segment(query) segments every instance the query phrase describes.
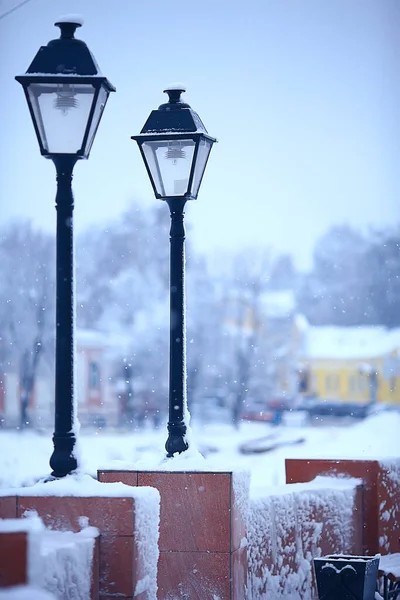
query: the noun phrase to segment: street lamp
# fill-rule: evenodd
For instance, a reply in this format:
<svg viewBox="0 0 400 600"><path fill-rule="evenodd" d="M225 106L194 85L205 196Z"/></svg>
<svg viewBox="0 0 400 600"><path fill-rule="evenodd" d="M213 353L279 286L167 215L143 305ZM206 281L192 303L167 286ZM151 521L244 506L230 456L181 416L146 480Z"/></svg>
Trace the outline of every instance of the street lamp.
<svg viewBox="0 0 400 600"><path fill-rule="evenodd" d="M216 140L209 135L198 115L189 106L181 100L181 95L185 90L183 86L177 85L164 90L168 94L169 102L152 111L139 135L131 137L138 143L156 198L166 201L169 207L171 219L170 240L170 341L168 438L165 446L168 458L189 448L186 438L187 424L185 417L187 409L186 386L186 346L184 290L185 264L184 242L185 238L184 219L184 208L187 200L193 200L197 197L212 145Z"/></svg>
<svg viewBox="0 0 400 600"><path fill-rule="evenodd" d="M55 163L57 182L56 207L57 213L56 256L56 353L55 376L55 427L53 439L54 449L50 462L53 477L62 477L74 471L78 465L74 449L76 441L76 401L74 393L74 275L73 252L73 209L72 176L75 163L80 159L88 158L109 94L116 90L101 73L93 56L84 42L74 38L75 30L82 25L82 19L70 16L59 19L55 24L61 31L60 39L51 40L46 46L40 48L25 74L15 78L23 87L42 155Z"/></svg>

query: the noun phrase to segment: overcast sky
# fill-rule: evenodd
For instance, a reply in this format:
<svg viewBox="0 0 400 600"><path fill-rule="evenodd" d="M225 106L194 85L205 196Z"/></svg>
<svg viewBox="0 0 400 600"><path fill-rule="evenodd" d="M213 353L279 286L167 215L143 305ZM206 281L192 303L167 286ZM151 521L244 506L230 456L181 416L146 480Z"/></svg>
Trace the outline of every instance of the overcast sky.
<svg viewBox="0 0 400 600"><path fill-rule="evenodd" d="M333 223L347 223L359 227L384 227L400 221L400 33L400 0L188 0L179 3L154 0L31 0L0 21L0 224L14 217L29 217L46 230L55 231L55 177L53 164L41 157L21 87L12 78L25 72L39 47L59 34L53 24L59 15L79 12L86 22L76 35L85 40L106 76L117 88L106 108L89 161L80 161L74 170L75 225L78 232L94 223L106 223L136 199L143 205L156 203L136 145L129 137L139 132L150 111L165 100L162 90L171 82L182 81L187 85L186 101L198 112L210 134L220 141L213 149L198 200L188 205L187 216L196 248L211 253L251 244L271 246L277 251L292 252L299 267L309 267L313 242ZM0 15L17 5L21 0L0 0Z"/></svg>

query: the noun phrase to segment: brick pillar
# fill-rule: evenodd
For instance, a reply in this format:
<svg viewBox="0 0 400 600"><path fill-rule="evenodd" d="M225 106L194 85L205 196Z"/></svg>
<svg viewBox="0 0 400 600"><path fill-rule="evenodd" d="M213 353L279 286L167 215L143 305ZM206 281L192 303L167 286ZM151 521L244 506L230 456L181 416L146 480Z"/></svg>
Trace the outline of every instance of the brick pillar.
<svg viewBox="0 0 400 600"><path fill-rule="evenodd" d="M158 600L167 600L174 598L189 598L193 600L243 600L245 596L247 561L245 518L245 509L248 498L248 475L230 472L104 471L98 471L98 479L105 482L120 481L128 485L151 486L159 490L161 502L158 577Z"/></svg>

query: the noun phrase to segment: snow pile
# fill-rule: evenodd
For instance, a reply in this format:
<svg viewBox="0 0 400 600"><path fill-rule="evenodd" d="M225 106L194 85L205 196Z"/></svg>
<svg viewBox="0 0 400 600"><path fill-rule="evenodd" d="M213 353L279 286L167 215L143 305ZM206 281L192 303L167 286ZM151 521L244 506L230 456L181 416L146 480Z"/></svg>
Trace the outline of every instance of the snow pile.
<svg viewBox="0 0 400 600"><path fill-rule="evenodd" d="M103 483L84 473L78 473L69 475L63 478L52 481L48 481L42 480L29 487L9 488L0 489L0 496L19 495L32 497L45 496L70 497L130 497L141 500L142 496L146 494L148 502L153 504L159 502L159 495L158 491L152 488L145 487L141 488L132 487L119 482L113 483Z"/></svg>
<svg viewBox="0 0 400 600"><path fill-rule="evenodd" d="M247 586L247 600L261 600L287 598L294 600L312 600L315 596L312 586L312 559L322 555L322 543L328 541L330 550L334 553L351 553L353 548L355 493L359 480L326 478L319 477L312 482L304 484L294 484L272 489L270 493L251 498L248 516L248 545L247 552L249 572Z"/></svg>
<svg viewBox="0 0 400 600"><path fill-rule="evenodd" d="M36 592L32 591L31 586L54 595L49 598L68 598L68 600L87 600L90 596L93 557L95 540L99 534L98 529L91 527L86 527L78 533L50 531L46 529L41 519L34 514L29 514L28 518L20 519L0 520L0 532L15 532L26 531L28 538L27 575L28 587L23 586L13 591L14 597L19 598L28 597L32 599L37 598L47 598L44 594L36 596Z"/></svg>

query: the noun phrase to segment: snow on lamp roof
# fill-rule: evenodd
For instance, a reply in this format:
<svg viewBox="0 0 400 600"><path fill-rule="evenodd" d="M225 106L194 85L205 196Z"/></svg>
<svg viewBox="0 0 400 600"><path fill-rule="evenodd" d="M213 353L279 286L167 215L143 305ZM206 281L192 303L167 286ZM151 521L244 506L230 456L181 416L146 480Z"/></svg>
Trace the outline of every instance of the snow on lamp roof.
<svg viewBox="0 0 400 600"><path fill-rule="evenodd" d="M174 90L179 91L186 92L186 88L187 89L185 84L177 82L178 83L173 83L167 86L166 86L164 91L168 91L166 90L172 91Z"/></svg>
<svg viewBox="0 0 400 600"><path fill-rule="evenodd" d="M83 25L84 24L84 20L82 15L76 14L69 14L61 16L56 20L55 24L57 25L63 23L69 23L77 25L79 27Z"/></svg>

